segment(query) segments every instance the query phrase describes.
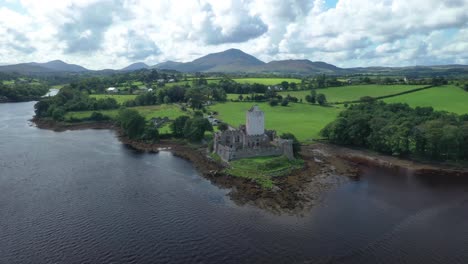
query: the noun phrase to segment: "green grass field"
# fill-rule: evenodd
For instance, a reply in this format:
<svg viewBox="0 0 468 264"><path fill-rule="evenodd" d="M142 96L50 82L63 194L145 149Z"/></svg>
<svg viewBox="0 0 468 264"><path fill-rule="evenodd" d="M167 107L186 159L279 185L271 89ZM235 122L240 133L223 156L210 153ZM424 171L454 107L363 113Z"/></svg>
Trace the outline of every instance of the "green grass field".
<svg viewBox="0 0 468 264"><path fill-rule="evenodd" d="M122 104L127 101L135 99L136 95L122 95L104 94L92 94L89 96L97 99L112 98L113 98L118 102L116 103Z"/></svg>
<svg viewBox="0 0 468 264"><path fill-rule="evenodd" d="M406 103L413 107L420 106L432 106L436 110L440 110L462 114L468 114L468 93L462 89L453 85L446 85L425 90L413 93L390 98L384 99L385 102L390 103Z"/></svg>
<svg viewBox="0 0 468 264"><path fill-rule="evenodd" d="M287 107L278 106L272 107L265 103L258 103L265 114L266 129L274 129L280 132L291 132L302 142L312 139L320 138L319 131L335 118L343 108L342 106L332 107L322 107L305 103L291 104ZM413 107L420 106L431 106L435 109L462 114L468 114L468 93L458 87L451 85L447 85L389 98L383 100L388 103L406 103ZM356 100L364 96L380 96L392 94L418 88L424 86L394 85L395 86L371 85L361 85L357 86L349 86L334 88L322 89L317 92L325 93L329 102ZM245 111L251 107L255 103L251 102L229 102L222 104L218 104L211 107L211 110L218 111L220 119L234 126L245 123ZM303 99L310 91L298 91L296 92L282 92L283 96L289 94ZM238 99L238 94L229 94L227 99Z"/></svg>
<svg viewBox="0 0 468 264"><path fill-rule="evenodd" d="M174 119L182 115L189 115L189 114L181 110L179 106L171 104L169 105L142 106L135 107L129 108L136 110L148 120L155 117L167 117L170 119ZM68 112L65 117L65 120L69 120L73 117L74 118L82 119L89 118L94 111L80 111L76 112ZM114 119L117 116L119 109L113 109L111 110L107 110L97 111Z"/></svg>
<svg viewBox="0 0 468 264"><path fill-rule="evenodd" d="M364 96L368 96L375 97L382 96L399 93L419 88L424 87L424 85L352 85L350 86L334 87L323 89L318 89L316 93L323 93L327 98L327 102L339 102L357 100ZM296 97L305 101L305 96L311 93L309 89L304 91L288 91L278 93L283 96L287 96L287 94Z"/></svg>
<svg viewBox="0 0 468 264"><path fill-rule="evenodd" d="M291 104L286 107L280 106L272 107L266 103L257 103L265 113L265 123L266 129L272 129L276 130L280 133L289 132L293 133L298 139L303 142L313 139L320 138L319 133L321 129L330 122L334 120L341 109L334 107L323 107L316 105L304 104ZM241 124L245 124L245 112L256 103L248 102L228 102L214 105L210 107L210 110L219 112L219 119L231 125L236 127Z"/></svg>

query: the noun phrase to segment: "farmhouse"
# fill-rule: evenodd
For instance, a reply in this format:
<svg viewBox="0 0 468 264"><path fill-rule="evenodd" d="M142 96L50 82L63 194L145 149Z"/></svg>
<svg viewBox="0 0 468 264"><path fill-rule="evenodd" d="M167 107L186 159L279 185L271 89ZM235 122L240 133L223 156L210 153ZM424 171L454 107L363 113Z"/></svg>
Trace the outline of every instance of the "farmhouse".
<svg viewBox="0 0 468 264"><path fill-rule="evenodd" d="M258 106L256 105L246 112L246 124L239 127L239 129L233 130L229 130L222 132L216 132L214 139L214 153L218 154L222 160L227 161L244 158L263 156L279 156L284 155L291 160L294 159L292 144L292 140L282 139L276 136L276 131L272 130L265 130L264 125L264 112L260 110Z"/></svg>

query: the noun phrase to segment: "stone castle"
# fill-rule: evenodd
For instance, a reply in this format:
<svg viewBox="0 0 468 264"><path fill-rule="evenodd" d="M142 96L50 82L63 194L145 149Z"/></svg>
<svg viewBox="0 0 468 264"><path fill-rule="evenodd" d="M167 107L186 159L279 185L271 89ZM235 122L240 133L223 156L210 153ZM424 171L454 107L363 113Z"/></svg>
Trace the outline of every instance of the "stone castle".
<svg viewBox="0 0 468 264"><path fill-rule="evenodd" d="M214 142L214 148L213 152L219 155L226 162L237 159L262 156L279 156L283 155L291 160L294 159L292 143L292 140L282 139L277 136L275 130L265 130L264 121L264 112L259 109L260 108L256 105L246 112L246 124L239 127L239 129L229 129L223 132L219 132L215 133Z"/></svg>

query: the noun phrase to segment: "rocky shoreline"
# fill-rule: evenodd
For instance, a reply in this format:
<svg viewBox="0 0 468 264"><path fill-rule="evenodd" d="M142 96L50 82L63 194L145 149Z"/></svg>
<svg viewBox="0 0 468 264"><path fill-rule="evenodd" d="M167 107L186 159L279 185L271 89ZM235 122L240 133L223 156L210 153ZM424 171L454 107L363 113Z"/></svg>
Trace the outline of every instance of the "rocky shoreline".
<svg viewBox="0 0 468 264"><path fill-rule="evenodd" d="M339 159L331 159L316 152L303 151L302 155L305 162L304 168L294 171L288 176L274 178L275 185L274 189L263 189L257 184L247 179L229 176L222 172L228 165L214 160L208 154L206 146L196 146L187 144L181 141L171 140L162 140L157 143L151 143L133 140L126 137L121 133L120 129L111 122L89 122L72 124L34 118L31 120L38 128L51 130L59 132L69 130L100 129L109 129L115 131L120 141L124 144L138 151L156 153L163 150L170 151L174 155L190 161L203 176L219 187L231 190L228 195L235 203L243 205L251 205L277 213L287 213L298 214L318 203L324 191L347 181L353 177L357 177L359 173L355 164Z"/></svg>
<svg viewBox="0 0 468 264"><path fill-rule="evenodd" d="M162 140L157 143L151 143L133 140L126 137L121 133L120 129L111 122L93 122L70 124L58 123L54 121L34 118L32 121L38 128L58 131L92 129L107 129L114 130L122 143L138 151L156 153L163 150L170 151L174 155L190 161L203 176L219 187L232 190L228 194L235 203L243 205L251 205L277 213L300 214L309 208L319 203L323 193L327 190L354 179L358 179L361 166L378 166L388 168L397 168L410 169L416 174L444 174L462 176L468 176L468 170L451 169L414 163L410 161L400 160L394 158L322 143L318 143L302 147L301 154L305 164L303 168L295 171L288 176L274 178L275 187L271 189L261 189L258 184L247 179L234 177L227 175L222 171L229 165L213 160L209 155L205 146L193 146L182 141L172 140Z"/></svg>
<svg viewBox="0 0 468 264"><path fill-rule="evenodd" d="M332 155L363 166L371 166L392 169L401 169L409 171L413 174L422 176L427 175L435 175L451 177L464 176L468 177L468 167L463 164L458 164L440 163L425 161L420 161L407 159L403 159L391 156L384 155L361 149L353 149L330 144L318 143L310 146L328 155Z"/></svg>

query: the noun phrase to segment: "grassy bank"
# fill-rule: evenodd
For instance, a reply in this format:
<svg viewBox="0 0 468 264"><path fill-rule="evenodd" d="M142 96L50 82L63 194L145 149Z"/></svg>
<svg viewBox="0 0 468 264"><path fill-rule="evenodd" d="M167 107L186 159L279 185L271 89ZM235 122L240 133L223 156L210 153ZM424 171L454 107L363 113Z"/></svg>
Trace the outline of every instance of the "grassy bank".
<svg viewBox="0 0 468 264"><path fill-rule="evenodd" d="M290 161L285 157L281 156L279 157L259 157L237 160L230 162L230 167L225 170L226 173L232 176L246 178L254 181L265 188L271 189L274 185L273 179L275 177L287 175L294 170L302 168L305 163L301 160L296 160Z"/></svg>

